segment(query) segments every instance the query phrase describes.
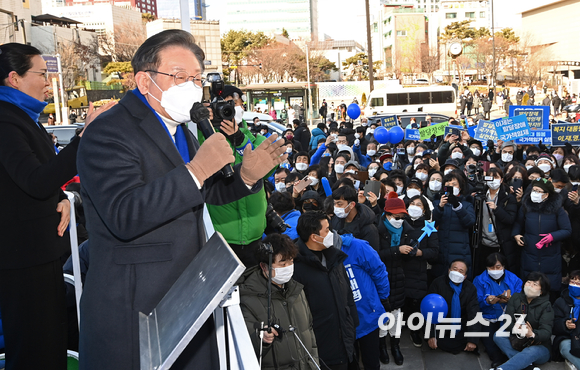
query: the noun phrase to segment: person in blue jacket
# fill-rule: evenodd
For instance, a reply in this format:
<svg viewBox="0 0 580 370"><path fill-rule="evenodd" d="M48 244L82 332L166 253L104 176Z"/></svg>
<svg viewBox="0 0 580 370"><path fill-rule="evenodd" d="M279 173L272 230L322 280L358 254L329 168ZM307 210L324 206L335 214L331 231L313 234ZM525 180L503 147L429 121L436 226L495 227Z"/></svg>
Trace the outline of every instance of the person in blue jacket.
<svg viewBox="0 0 580 370"><path fill-rule="evenodd" d="M339 235L334 233L334 246L343 250L348 256L343 263L347 272L360 321L356 329L356 338L355 347L359 348L365 370L380 370L379 353L379 328L378 324L380 316L390 310L388 299L390 289L387 272L385 266L380 259L377 252L366 241L354 238L352 234Z"/></svg>
<svg viewBox="0 0 580 370"><path fill-rule="evenodd" d="M503 321L498 320L504 312L512 294L521 292L522 286L522 280L513 273L505 269L507 258L503 255L496 252L487 256L485 262L486 270L475 278L473 282L477 290L478 300L481 311L484 319L489 322L489 325L482 325L482 331L488 332L489 336L480 338L492 363L491 368L495 368L507 361L507 358L493 340L493 335L503 325Z"/></svg>
<svg viewBox="0 0 580 370"><path fill-rule="evenodd" d="M322 139L326 139L326 135L324 131L325 128L326 130L326 125L322 122L318 124L317 128L313 129L311 133L311 138L309 142L309 146L308 150L307 148L302 149L307 151L317 149L319 140Z"/></svg>
<svg viewBox="0 0 580 370"><path fill-rule="evenodd" d="M433 275L437 277L445 274L446 268L453 260L460 259L464 260L467 264L468 270L468 279L471 279L471 253L469 237L471 229L475 222L475 213L471 197L466 195L467 189L467 183L465 175L458 170L454 170L443 177L444 186L440 200L433 201L433 219L438 227L439 247L439 258L436 264L433 265ZM443 191L447 188L447 192Z"/></svg>
<svg viewBox="0 0 580 370"><path fill-rule="evenodd" d="M367 145L366 151L366 155L363 155L361 151L360 140L356 139L353 146L353 151L357 156L359 158L359 162L362 167L368 167L372 163L376 161L379 157L377 153L378 142L374 141L375 140L370 141Z"/></svg>
<svg viewBox="0 0 580 370"><path fill-rule="evenodd" d="M272 206L274 210L284 221L288 226L286 230L282 234L288 235L292 240L298 239L298 235L296 231L296 227L300 216L301 215L300 211L296 210L292 196L289 192L284 191L282 192L274 192L270 197L269 201Z"/></svg>

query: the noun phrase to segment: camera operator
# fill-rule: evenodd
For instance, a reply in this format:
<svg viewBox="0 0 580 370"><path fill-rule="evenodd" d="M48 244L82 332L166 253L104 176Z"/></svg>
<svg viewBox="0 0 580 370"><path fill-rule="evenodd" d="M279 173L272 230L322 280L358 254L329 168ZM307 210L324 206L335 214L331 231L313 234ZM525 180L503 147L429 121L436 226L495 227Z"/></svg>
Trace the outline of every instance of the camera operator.
<svg viewBox="0 0 580 370"><path fill-rule="evenodd" d="M206 204L216 231L220 232L246 267L250 267L258 263L254 256L267 224L266 217L267 201L264 187L260 191L228 204L219 206ZM248 128L247 124L243 117L243 92L235 86L225 85L221 96L224 101L233 101L235 105L235 116L233 121L223 119L219 127L219 132L223 133L230 145L236 161L231 165L236 165L242 162L245 147L249 145L254 149L267 139L261 135L254 136ZM205 139L198 129L198 140L202 145ZM267 180L272 174L274 169L263 178ZM214 111L214 120L216 115Z"/></svg>

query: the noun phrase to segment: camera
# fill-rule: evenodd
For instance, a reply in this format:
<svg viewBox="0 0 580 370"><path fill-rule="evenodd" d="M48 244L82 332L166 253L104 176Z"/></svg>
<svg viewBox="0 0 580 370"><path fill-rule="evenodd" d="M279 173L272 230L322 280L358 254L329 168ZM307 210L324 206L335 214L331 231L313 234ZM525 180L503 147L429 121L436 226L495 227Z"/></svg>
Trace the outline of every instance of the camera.
<svg viewBox="0 0 580 370"><path fill-rule="evenodd" d="M275 211L270 203L268 204L266 212L267 230L273 230L276 232L283 233L289 227L279 215Z"/></svg>
<svg viewBox="0 0 580 370"><path fill-rule="evenodd" d="M233 100L225 101L222 96L224 88L224 82L219 73L208 73L207 78L207 82L210 83L210 107L213 112L213 119L211 120L213 127L219 128L223 120L228 120L233 121L235 114L235 104Z"/></svg>

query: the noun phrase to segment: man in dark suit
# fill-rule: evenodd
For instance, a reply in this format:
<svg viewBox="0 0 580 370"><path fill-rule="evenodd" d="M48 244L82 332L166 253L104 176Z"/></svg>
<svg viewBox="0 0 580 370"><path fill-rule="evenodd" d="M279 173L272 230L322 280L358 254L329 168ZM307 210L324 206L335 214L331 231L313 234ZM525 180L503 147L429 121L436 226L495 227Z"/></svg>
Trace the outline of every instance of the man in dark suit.
<svg viewBox="0 0 580 370"><path fill-rule="evenodd" d="M235 162L232 150L220 132L206 139L201 146L185 124L189 119L189 111L194 103L201 100L204 52L195 44L192 35L182 30L167 30L149 38L137 51L132 61L137 88L126 95L115 108L101 116L79 148L78 170L81 180L86 219L91 241L91 259L81 304L80 369L140 369L138 312L150 313L202 248L205 241L202 216L204 203L221 205L255 193L262 188L262 177L285 158L282 140L275 143L276 134L256 148L246 147L242 163L235 166L233 178L226 180L219 172L224 165ZM208 319L171 369L219 369L213 319Z"/></svg>

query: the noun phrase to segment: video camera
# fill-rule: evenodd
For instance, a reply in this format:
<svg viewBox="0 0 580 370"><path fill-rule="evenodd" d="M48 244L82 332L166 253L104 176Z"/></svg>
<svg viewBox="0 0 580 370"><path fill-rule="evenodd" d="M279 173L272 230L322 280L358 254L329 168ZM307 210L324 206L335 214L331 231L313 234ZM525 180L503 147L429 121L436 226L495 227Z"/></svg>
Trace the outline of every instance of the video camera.
<svg viewBox="0 0 580 370"><path fill-rule="evenodd" d="M213 119L211 120L212 124L215 128L219 128L223 120L233 121L235 116L235 103L233 100L225 101L222 95L224 88L224 81L219 73L208 73L206 80L210 84L209 89L209 95L210 107L213 112Z"/></svg>
<svg viewBox="0 0 580 370"><path fill-rule="evenodd" d="M484 164L480 161L475 165L473 164L466 166L468 179L474 183L475 183L475 192L478 194L485 194L485 186L488 181L493 181L493 177L489 176L484 176Z"/></svg>

